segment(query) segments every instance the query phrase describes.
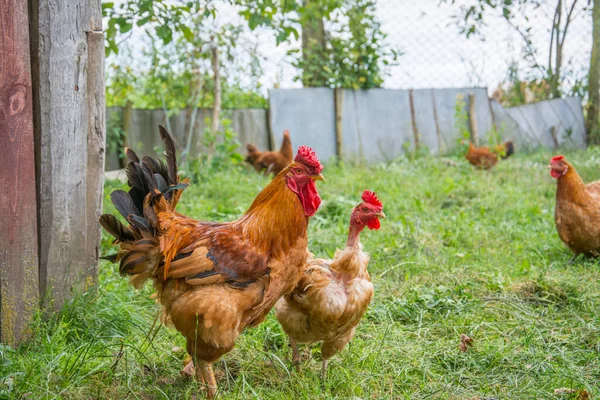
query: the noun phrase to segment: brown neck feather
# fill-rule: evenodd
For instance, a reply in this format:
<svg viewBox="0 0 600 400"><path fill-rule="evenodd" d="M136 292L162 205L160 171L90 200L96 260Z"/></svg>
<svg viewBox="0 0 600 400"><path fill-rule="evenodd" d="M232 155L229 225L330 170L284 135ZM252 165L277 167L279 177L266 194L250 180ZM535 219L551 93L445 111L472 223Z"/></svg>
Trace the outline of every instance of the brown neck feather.
<svg viewBox="0 0 600 400"><path fill-rule="evenodd" d="M288 188L285 176L289 170L289 166L279 173L271 182L256 198L248 210L235 224L242 227L244 236L256 246L273 255L287 253L295 244L299 238L306 237L308 222L308 217L306 217L300 201L296 194Z"/></svg>
<svg viewBox="0 0 600 400"><path fill-rule="evenodd" d="M585 201L589 195L586 188L585 184L574 168L568 163L568 169L565 175L559 178L558 177L556 196L557 200L566 199L574 202Z"/></svg>

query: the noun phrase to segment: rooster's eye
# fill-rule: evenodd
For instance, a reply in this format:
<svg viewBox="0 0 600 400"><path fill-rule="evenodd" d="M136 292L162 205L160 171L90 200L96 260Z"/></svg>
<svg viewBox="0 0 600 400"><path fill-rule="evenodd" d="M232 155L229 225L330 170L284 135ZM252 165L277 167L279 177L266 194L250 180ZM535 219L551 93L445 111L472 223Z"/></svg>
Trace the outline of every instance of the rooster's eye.
<svg viewBox="0 0 600 400"><path fill-rule="evenodd" d="M364 212L368 211L369 210L365 207L363 207L362 210Z"/></svg>
<svg viewBox="0 0 600 400"><path fill-rule="evenodd" d="M302 173L302 169L298 168L296 170L297 173Z"/></svg>

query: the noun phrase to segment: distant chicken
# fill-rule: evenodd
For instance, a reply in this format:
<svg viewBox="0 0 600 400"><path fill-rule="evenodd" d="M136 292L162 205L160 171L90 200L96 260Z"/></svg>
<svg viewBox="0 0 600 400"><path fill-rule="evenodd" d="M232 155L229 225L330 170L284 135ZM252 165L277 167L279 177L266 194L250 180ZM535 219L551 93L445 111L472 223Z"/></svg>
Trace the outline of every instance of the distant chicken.
<svg viewBox="0 0 600 400"><path fill-rule="evenodd" d="M469 141L469 147L465 157L471 164L480 169L489 169L496 165L499 158L506 159L514 153L514 145L512 141L508 141L500 145L495 146L491 151L487 146L475 147L473 143Z"/></svg>
<svg viewBox="0 0 600 400"><path fill-rule="evenodd" d="M312 343L322 341L323 377L325 377L329 358L341 351L352 338L359 321L367 309L373 295L373 288L367 268L369 261L369 255L363 251L359 238L360 232L366 227L377 230L380 226L379 218L385 218L382 204L373 192L365 191L362 196L363 202L354 207L350 217L349 232L345 249L337 251L333 260L310 258L306 265L301 279L294 291L278 301L276 305L276 317L289 338L292 351L292 361L299 371L300 355L297 343Z"/></svg>
<svg viewBox="0 0 600 400"><path fill-rule="evenodd" d="M283 134L283 139L281 147L279 151L269 151L261 152L252 144L246 144L247 152L245 160L255 168L257 172L264 172L265 176L271 174L276 175L292 162L293 152L289 131L285 130Z"/></svg>
<svg viewBox="0 0 600 400"><path fill-rule="evenodd" d="M552 158L549 166L551 176L557 180L555 215L556 228L562 241L573 251L574 255L572 260L580 254L593 257L600 256L600 181L596 181L586 185L571 164L565 160L564 156L560 155Z"/></svg>
<svg viewBox="0 0 600 400"><path fill-rule="evenodd" d="M131 225L126 227L114 215L101 215L100 224L115 238L119 248L118 253L109 258L120 263L119 271L122 276L129 276L132 284L139 288L149 279L154 283L158 301L163 305L163 321L171 324L186 338L188 352L195 362L197 378L207 385L209 398L215 397L217 387L212 368L213 363L233 348L240 333L246 328L259 324L281 296L290 293L300 280L307 255L307 228L310 216L314 215L321 202L315 184L315 180L322 180L322 166L311 148L301 146L294 161L277 175L257 196L248 210L236 221L223 223L198 221L176 212L175 207L187 183L179 181L174 145L171 135L160 126L161 136L165 144L167 163L145 156L141 161L133 151L127 150L129 162L126 169L130 191L116 190L110 196L116 208Z"/></svg>

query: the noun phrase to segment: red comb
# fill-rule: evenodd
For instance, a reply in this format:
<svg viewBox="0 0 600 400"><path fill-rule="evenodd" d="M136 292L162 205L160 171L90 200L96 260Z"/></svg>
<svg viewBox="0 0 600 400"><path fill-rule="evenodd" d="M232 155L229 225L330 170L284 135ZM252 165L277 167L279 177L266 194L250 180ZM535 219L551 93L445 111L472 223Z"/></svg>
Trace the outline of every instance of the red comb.
<svg viewBox="0 0 600 400"><path fill-rule="evenodd" d="M551 163L554 162L560 161L564 159L564 156L562 155L558 155L553 157L552 156Z"/></svg>
<svg viewBox="0 0 600 400"><path fill-rule="evenodd" d="M383 205L374 192L367 190L365 190L362 195L362 200L365 202L375 206L383 208Z"/></svg>
<svg viewBox="0 0 600 400"><path fill-rule="evenodd" d="M300 162L308 166L313 168L318 175L323 170L323 166L320 163L313 149L307 146L299 146L298 152L295 158L295 162Z"/></svg>

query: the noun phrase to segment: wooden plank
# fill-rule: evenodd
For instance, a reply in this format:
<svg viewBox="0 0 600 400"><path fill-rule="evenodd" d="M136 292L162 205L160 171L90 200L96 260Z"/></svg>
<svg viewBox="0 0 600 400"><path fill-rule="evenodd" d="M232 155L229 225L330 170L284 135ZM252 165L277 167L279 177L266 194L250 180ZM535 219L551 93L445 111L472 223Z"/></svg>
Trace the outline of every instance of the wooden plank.
<svg viewBox="0 0 600 400"><path fill-rule="evenodd" d="M85 284L86 288L91 286L97 276L98 259L100 252L101 228L97 222L102 212L104 171L105 135L105 70L104 59L105 55L104 42L104 35L102 29L102 14L100 2L89 1L90 13L90 26L91 30L86 32L88 51L87 76L88 125L87 136L86 205L86 252L87 261L81 268L89 268L83 272L87 278Z"/></svg>
<svg viewBox="0 0 600 400"><path fill-rule="evenodd" d="M30 0L32 51L32 67L35 101L38 105L34 111L38 177L39 223L40 291L52 308L57 309L76 291L82 290L86 281L93 280L96 273L99 233L96 217L100 210L104 149L104 117L103 51L100 0Z"/></svg>
<svg viewBox="0 0 600 400"><path fill-rule="evenodd" d="M27 2L16 0L0 1L0 92L2 96L0 103L0 145L2 155L0 161L0 213L0 341L12 345L17 344L27 337L29 333L27 327L38 303L38 258L34 139L33 124L32 90L30 64Z"/></svg>

